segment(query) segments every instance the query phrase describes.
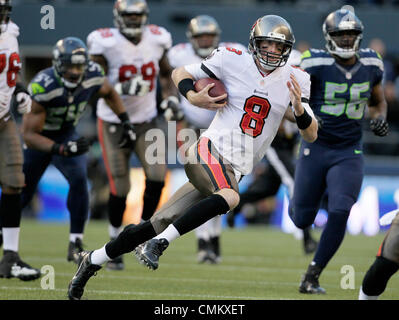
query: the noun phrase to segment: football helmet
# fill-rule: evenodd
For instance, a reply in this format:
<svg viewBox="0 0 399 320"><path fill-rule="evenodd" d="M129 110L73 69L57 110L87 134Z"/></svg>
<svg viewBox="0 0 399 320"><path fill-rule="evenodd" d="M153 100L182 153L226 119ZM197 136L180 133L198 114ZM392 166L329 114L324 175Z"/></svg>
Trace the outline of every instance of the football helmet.
<svg viewBox="0 0 399 320"><path fill-rule="evenodd" d="M53 52L53 65L57 74L65 86L70 89L76 88L81 82L87 69L89 61L87 48L83 41L74 37L68 37L58 41L54 47Z"/></svg>
<svg viewBox="0 0 399 320"><path fill-rule="evenodd" d="M348 59L354 56L358 52L363 35L363 24L352 11L345 9L339 9L329 14L325 20L322 27L324 36L326 41L326 48L330 54L338 56L344 59Z"/></svg>
<svg viewBox="0 0 399 320"><path fill-rule="evenodd" d="M221 30L217 22L213 17L206 15L200 15L193 18L188 25L186 33L187 37L191 43L196 54L202 58L204 58L211 54L213 50L217 48L220 38Z"/></svg>
<svg viewBox="0 0 399 320"><path fill-rule="evenodd" d="M12 8L11 4L11 0L0 0L0 34L4 32L5 32L7 23L8 23L10 19L10 15Z"/></svg>
<svg viewBox="0 0 399 320"><path fill-rule="evenodd" d="M113 13L114 17L114 24L120 31L124 35L128 38L135 38L139 37L142 33L145 25L148 19L149 11L147 4L145 0L117 0L114 5Z"/></svg>
<svg viewBox="0 0 399 320"><path fill-rule="evenodd" d="M253 57L257 60L264 69L269 70L274 70L275 68L284 66L289 58L295 39L291 28L288 22L280 16L274 15L267 15L258 19L251 28L248 48L250 53L252 53ZM266 40L277 42L283 45L281 54L268 51L260 48L260 42Z"/></svg>

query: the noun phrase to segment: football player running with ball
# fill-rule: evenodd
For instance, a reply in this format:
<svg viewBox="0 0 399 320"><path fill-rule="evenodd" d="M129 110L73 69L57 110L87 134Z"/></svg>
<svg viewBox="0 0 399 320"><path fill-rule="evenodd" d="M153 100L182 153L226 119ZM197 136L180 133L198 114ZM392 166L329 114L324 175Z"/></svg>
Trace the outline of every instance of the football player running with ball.
<svg viewBox="0 0 399 320"><path fill-rule="evenodd" d="M339 9L329 14L323 25L323 30L327 51L312 49L303 53L300 67L311 75L311 88L310 105L316 116L320 117L323 123L318 133L318 138L313 144L303 141L299 153L295 174L294 194L290 206L289 214L297 227L303 229L312 225L316 216L324 193L328 195L328 220L320 238L318 247L314 257L302 279L299 289L300 293L324 294L325 290L319 284L320 275L343 241L347 222L351 208L357 200L361 188L364 168L361 139L362 135L362 123L367 104L369 104L370 127L376 136L385 136L388 131L388 125L385 119L387 107L381 82L383 74L383 62L376 52L370 49L359 49L363 33L363 24L351 10Z"/></svg>
<svg viewBox="0 0 399 320"><path fill-rule="evenodd" d="M169 51L168 55L171 66L175 68L194 63L199 63L209 55L218 47L226 47L233 48L238 51L246 51L245 47L239 43L223 42L219 42L221 31L217 22L213 17L206 15L200 15L193 18L188 25L186 34L189 41L188 43L181 43L174 46ZM212 263L219 263L221 260L220 241L220 237L222 229L221 224L221 216L218 215L194 230L198 241L198 262L201 263L207 262ZM201 129L207 129L215 116L216 111L197 107L189 103L190 102L181 95L180 108L184 115L184 119L181 123L181 128L192 128L196 133L198 139Z"/></svg>
<svg viewBox="0 0 399 320"><path fill-rule="evenodd" d="M145 0L117 0L113 9L115 28L105 29L99 29L89 34L87 40L90 55L92 59L102 65L110 82L121 96L128 113L128 120L133 123L137 142L122 149L118 147L118 142L122 134L124 125L116 115L109 110L106 100L100 99L97 105L98 127L98 136L102 149L105 166L109 182L110 192L108 203L109 233L111 239L115 239L121 230L123 216L126 206L126 199L131 187L130 182L129 164L132 151L136 153L143 167L146 179L146 183L143 200L142 220L147 220L151 218L160 200L167 168L165 151L158 150L156 163L150 164L145 154L148 146L154 142L145 140L146 131L156 128L162 129L166 134L166 122L163 117L158 116L156 101L157 77L160 76L165 108L176 108L177 100L177 91L170 78L171 70L166 54L172 43L171 35L168 31L159 26L147 24L149 10ZM107 264L107 268L113 270L120 270L124 268L122 257L118 257Z"/></svg>
<svg viewBox="0 0 399 320"><path fill-rule="evenodd" d="M205 61L174 69L172 79L182 95L186 97L191 104L204 108L213 108L219 110L210 126L201 136L198 141L187 150L186 155L188 160L185 169L189 181L178 190L160 209L150 220L138 226L132 225L127 226L114 241L109 242L103 247L95 251L82 253L82 261L68 288L69 299L81 299L85 285L91 276L100 269L102 264L123 253L131 251L146 240L146 245L138 247L136 254L140 260L152 269L157 269L159 257L172 241L218 215L225 214L239 203L238 183L242 175L249 174L255 164L262 158L273 139L286 112L294 112L300 132L306 141L311 142L317 139L317 122L307 102L310 92L310 76L305 72L286 64L294 42L294 35L288 22L279 16L267 15L257 20L250 31L249 53L227 48L218 48ZM211 77L222 80L228 93L217 97L209 97L208 90L212 87L212 83L199 92L194 91L194 80ZM223 99L228 95L228 101L221 104L215 103Z"/></svg>

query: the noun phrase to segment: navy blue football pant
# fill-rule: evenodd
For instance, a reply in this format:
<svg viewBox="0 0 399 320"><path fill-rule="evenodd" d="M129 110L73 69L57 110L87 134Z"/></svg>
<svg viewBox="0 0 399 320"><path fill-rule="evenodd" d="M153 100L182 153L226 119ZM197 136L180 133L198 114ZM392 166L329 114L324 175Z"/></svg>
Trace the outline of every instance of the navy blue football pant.
<svg viewBox="0 0 399 320"><path fill-rule="evenodd" d="M67 208L70 214L70 233L83 233L86 220L87 220L89 207L89 197L87 179L87 159L86 155L82 155L74 157L65 157L51 154L32 149L24 149L24 162L23 169L25 176L25 181L26 185L23 189L21 197L22 199L22 207L25 207L31 200L36 191L37 186L42 176L49 165L52 164L61 172L66 179L69 185L69 189L67 197ZM48 137L59 143L79 138L75 132L71 132L63 135L50 136Z"/></svg>
<svg viewBox="0 0 399 320"><path fill-rule="evenodd" d="M362 185L364 160L359 146L353 146L340 149L332 148L316 143L311 144L302 141L296 166L294 192L289 211L291 218L297 227L303 229L312 225L317 214L324 192L328 197L328 220L321 236L317 251L313 261L323 269L338 249L343 240L351 207L356 202Z"/></svg>

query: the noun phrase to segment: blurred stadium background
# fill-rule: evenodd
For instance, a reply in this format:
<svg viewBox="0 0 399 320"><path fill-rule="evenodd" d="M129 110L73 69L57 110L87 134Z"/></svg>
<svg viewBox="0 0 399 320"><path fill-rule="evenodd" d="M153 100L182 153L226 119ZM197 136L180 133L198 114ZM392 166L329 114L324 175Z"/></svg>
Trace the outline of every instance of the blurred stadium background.
<svg viewBox="0 0 399 320"><path fill-rule="evenodd" d="M368 235L374 235L379 232L378 219L380 214L397 208L399 203L399 111L399 38L397 34L399 27L399 0L328 1L320 0L202 0L147 0L150 8L149 22L164 27L171 32L174 44L187 41L185 34L187 24L192 17L201 14L209 14L216 18L222 29L221 41L234 41L247 45L249 29L257 18L266 14L278 14L287 19L293 28L296 39L296 49L303 51L309 47L323 48L325 44L321 28L322 22L328 13L344 5L352 5L365 27L362 47L373 46L384 58L386 72L384 80L385 92L388 103L388 119L391 129L390 134L382 139L374 136L365 124L364 139L366 162L366 176L358 204L353 210L347 230L353 234L364 233ZM23 61L23 79L27 85L36 72L51 65L51 57L52 47L58 39L68 36L76 36L84 40L92 30L102 27L113 27L112 0L105 1L91 0L82 1L72 0L42 1L38 0L13 0L12 19L19 25L21 33L19 38L21 54ZM29 216L40 220L68 222L68 213L65 206L65 199L68 187L63 177L55 170L50 168L42 179L36 200L32 204L24 213L25 218ZM238 227L256 223L277 225L287 231L293 231L283 212L286 204L284 197L284 187L275 199L266 199L251 207L246 207L236 220ZM89 172L92 192L91 219L105 219L105 206L108 195L108 184L102 163L100 147L95 142L90 152ZM144 186L144 178L137 159L133 158L131 175L133 184L125 219L125 223L138 221L141 210L141 196ZM166 187L162 199L167 199L185 180L185 176L180 165L170 165ZM88 107L78 129L86 136L96 138L94 102L92 108ZM41 10L46 4L55 8L55 29L42 30L40 23L46 12ZM321 227L325 222L325 213L321 210L315 225ZM243 191L254 176L248 176L242 182L240 187Z"/></svg>

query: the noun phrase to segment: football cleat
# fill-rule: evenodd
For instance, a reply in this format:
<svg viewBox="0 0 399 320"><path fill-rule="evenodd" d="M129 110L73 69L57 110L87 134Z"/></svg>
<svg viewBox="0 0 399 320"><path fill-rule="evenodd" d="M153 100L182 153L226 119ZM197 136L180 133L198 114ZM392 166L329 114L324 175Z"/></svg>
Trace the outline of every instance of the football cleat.
<svg viewBox="0 0 399 320"><path fill-rule="evenodd" d="M319 282L319 277L322 270L323 269L314 264L310 264L307 271L305 274L302 278L300 285L299 290L300 293L311 294L325 294L326 292L324 288L320 287Z"/></svg>
<svg viewBox="0 0 399 320"><path fill-rule="evenodd" d="M318 244L318 242L311 238L306 241L304 241L304 248L305 254L310 254L316 251Z"/></svg>
<svg viewBox="0 0 399 320"><path fill-rule="evenodd" d="M117 257L116 258L111 260L106 263L106 269L111 271L122 270L124 269L124 264L122 255Z"/></svg>
<svg viewBox="0 0 399 320"><path fill-rule="evenodd" d="M79 264L79 253L83 251L83 244L81 239L79 238L78 237L75 241L75 242L70 241L69 244L68 250L67 261L72 261L77 264Z"/></svg>
<svg viewBox="0 0 399 320"><path fill-rule="evenodd" d="M4 254L3 258L0 262L0 278L17 278L23 281L29 281L37 279L41 276L40 270L34 268L29 265L21 260L18 253L13 251L8 250L4 250Z"/></svg>
<svg viewBox="0 0 399 320"><path fill-rule="evenodd" d="M100 265L96 265L91 263L91 252L83 251L79 253L79 259L80 263L79 263L77 271L70 282L68 288L68 296L70 300L80 300L84 292L84 288L87 282L91 277L96 275L96 272L102 268Z"/></svg>
<svg viewBox="0 0 399 320"><path fill-rule="evenodd" d="M137 258L141 263L145 265L150 269L155 270L158 268L158 264L159 258L162 254L164 250L168 247L169 243L166 239L162 238L163 239L152 239L146 242L144 246L140 246L136 247L135 252Z"/></svg>
<svg viewBox="0 0 399 320"><path fill-rule="evenodd" d="M201 250L198 252L197 259L198 263L204 263L217 264L218 262L218 258L213 251L209 250Z"/></svg>

